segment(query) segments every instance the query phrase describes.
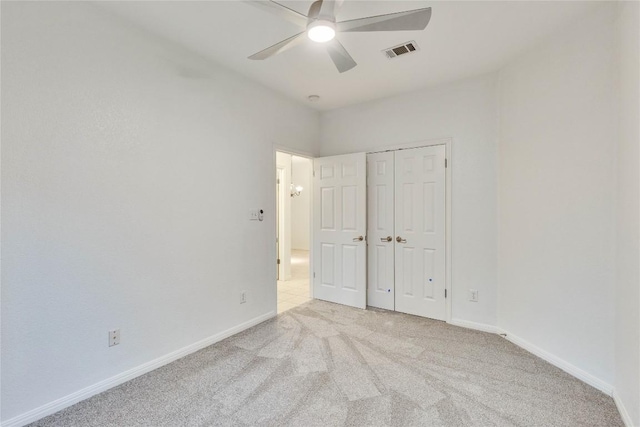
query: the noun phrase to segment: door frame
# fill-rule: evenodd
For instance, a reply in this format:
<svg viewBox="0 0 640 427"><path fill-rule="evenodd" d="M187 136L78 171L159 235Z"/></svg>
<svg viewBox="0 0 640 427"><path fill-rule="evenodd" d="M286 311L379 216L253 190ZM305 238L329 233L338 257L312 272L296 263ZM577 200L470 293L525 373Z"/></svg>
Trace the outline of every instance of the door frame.
<svg viewBox="0 0 640 427"><path fill-rule="evenodd" d="M276 258L282 262L277 264L276 273L277 280L286 276L285 272L284 263L282 261L284 248L283 242L281 240L281 235L284 234L282 224L282 220L284 207L285 183L283 177L285 169L276 164L277 183L276 186L277 189L276 194L276 211L275 209L276 217Z"/></svg>
<svg viewBox="0 0 640 427"><path fill-rule="evenodd" d="M446 313L445 314L445 323L451 323L452 319L452 302L453 298L452 273L452 187L452 170L453 166L452 153L453 139L449 137L436 139L424 140L408 143L377 147L366 152L373 153L389 151L396 151L440 145L445 145L445 154L447 161L447 166L445 169L445 265L445 288L447 295L445 302Z"/></svg>
<svg viewBox="0 0 640 427"><path fill-rule="evenodd" d="M310 160L312 164L311 171L310 182L313 182L313 161L316 156L309 152L274 143L272 146L272 175L278 171L278 167L276 159L276 152L284 153L299 157L302 157ZM309 294L310 298L314 298L313 293L313 246L314 239L313 230L313 184L308 190L310 195L309 202L309 264ZM272 257L273 261L272 266L273 266L272 277L274 277L274 281L273 285L275 290L276 300L276 312L277 310L277 280L278 276L277 267L277 259L278 255L276 252L274 257ZM271 207L274 213L276 212L277 195L275 186L272 186L271 203ZM276 243L277 233L277 216L274 215L275 218L272 225L272 230L273 242ZM285 187L284 191L286 195L287 190Z"/></svg>

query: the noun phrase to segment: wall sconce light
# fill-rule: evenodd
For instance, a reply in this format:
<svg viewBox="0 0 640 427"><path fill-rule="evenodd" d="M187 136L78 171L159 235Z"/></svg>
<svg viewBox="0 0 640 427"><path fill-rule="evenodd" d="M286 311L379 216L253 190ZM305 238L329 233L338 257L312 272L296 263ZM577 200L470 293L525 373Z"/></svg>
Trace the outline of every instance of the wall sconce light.
<svg viewBox="0 0 640 427"><path fill-rule="evenodd" d="M303 189L303 187L298 185L299 186L297 186L292 183L290 187L291 195L291 197L299 196L301 192Z"/></svg>

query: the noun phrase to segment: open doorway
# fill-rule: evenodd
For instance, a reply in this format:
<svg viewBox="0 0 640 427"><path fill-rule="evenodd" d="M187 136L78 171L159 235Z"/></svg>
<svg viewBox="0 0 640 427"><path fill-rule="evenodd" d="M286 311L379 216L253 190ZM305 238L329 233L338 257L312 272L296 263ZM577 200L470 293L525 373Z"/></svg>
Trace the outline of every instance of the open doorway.
<svg viewBox="0 0 640 427"><path fill-rule="evenodd" d="M310 300L310 276L309 269L310 263L311 197L311 189L312 163L311 159L282 152L276 152L276 156L277 238L277 304L279 313L305 303Z"/></svg>

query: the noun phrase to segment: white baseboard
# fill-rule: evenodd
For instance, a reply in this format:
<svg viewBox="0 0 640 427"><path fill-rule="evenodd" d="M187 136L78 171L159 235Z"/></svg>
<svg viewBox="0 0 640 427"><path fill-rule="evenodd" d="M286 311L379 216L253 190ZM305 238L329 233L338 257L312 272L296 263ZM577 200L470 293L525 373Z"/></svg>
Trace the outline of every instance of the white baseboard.
<svg viewBox="0 0 640 427"><path fill-rule="evenodd" d="M639 425L635 425L619 396L616 392L613 386L589 373L562 359L534 345L523 339L494 326L460 319L452 319L449 323L453 325L482 331L504 335L507 340L537 356L608 395L612 396L623 421L626 427L640 427Z"/></svg>
<svg viewBox="0 0 640 427"><path fill-rule="evenodd" d="M544 350L529 342L506 331L500 331L499 333L504 334L506 339L522 348L539 357L577 378L612 397L614 389L613 386L589 373L562 359Z"/></svg>
<svg viewBox="0 0 640 427"><path fill-rule="evenodd" d="M194 343L190 345L119 374L44 405L0 423L1 427L20 427L57 412L74 404L151 371L170 363L185 356L222 340L276 316L276 311L271 311L234 327Z"/></svg>
<svg viewBox="0 0 640 427"><path fill-rule="evenodd" d="M454 318L448 323L452 325L491 333L498 333L501 331L497 327L492 325L459 319Z"/></svg>
<svg viewBox="0 0 640 427"><path fill-rule="evenodd" d="M626 427L638 427L638 425L634 424L629 413L621 400L618 394L614 389L612 396L620 414L623 421Z"/></svg>

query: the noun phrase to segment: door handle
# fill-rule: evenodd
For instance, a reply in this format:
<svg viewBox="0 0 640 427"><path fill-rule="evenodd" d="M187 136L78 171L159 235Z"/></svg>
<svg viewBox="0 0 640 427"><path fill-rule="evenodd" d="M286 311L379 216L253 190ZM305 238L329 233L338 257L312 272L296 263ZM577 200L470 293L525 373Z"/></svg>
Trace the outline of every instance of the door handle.
<svg viewBox="0 0 640 427"><path fill-rule="evenodd" d="M396 241L399 243L405 243L408 241L405 239L403 239L399 236L397 236Z"/></svg>
<svg viewBox="0 0 640 427"><path fill-rule="evenodd" d="M362 236L360 236L352 239L354 240L352 241L356 242L360 242L364 240L364 237Z"/></svg>
<svg viewBox="0 0 640 427"><path fill-rule="evenodd" d="M394 239L390 236L385 237L387 238L381 238L379 239L383 242L390 242Z"/></svg>

